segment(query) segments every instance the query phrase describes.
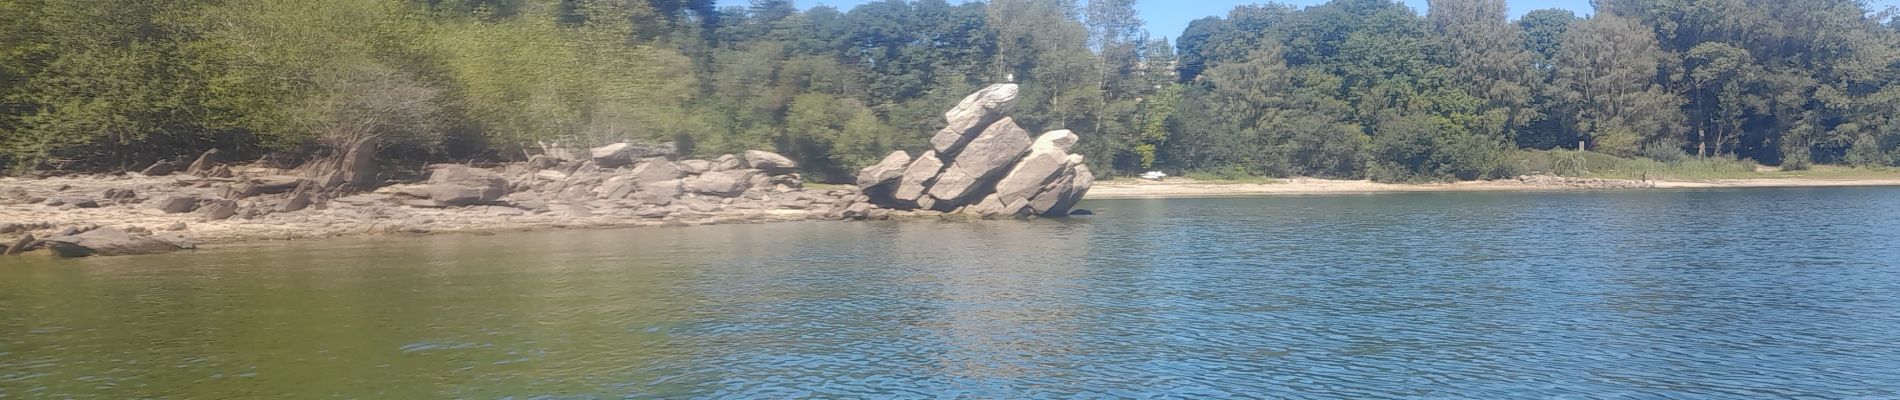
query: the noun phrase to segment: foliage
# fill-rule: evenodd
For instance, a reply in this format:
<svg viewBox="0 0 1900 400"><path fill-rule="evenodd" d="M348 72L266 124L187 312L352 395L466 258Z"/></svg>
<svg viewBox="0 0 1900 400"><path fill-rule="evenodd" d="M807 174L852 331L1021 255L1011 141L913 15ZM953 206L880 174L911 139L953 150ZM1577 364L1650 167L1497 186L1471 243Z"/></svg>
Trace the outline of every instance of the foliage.
<svg viewBox="0 0 1900 400"><path fill-rule="evenodd" d="M218 148L238 158L273 153L314 156L367 137L385 146L384 156L436 159L522 157L541 142L585 147L620 140L677 141L697 156L771 148L801 161L817 180L848 181L855 169L894 150L921 151L956 101L990 83L1022 83L1022 96L1012 116L1032 132L1071 129L1084 138L1077 148L1103 176L1161 170L1415 181L1493 178L1547 169L1580 175L1647 173L1709 176L1739 173L1746 158L1794 171L1821 164L1900 165L1900 34L1888 16L1854 0L1600 0L1587 18L1565 10L1536 10L1510 22L1504 0L1430 0L1426 15L1393 0L1335 0L1307 7L1282 4L1249 5L1194 22L1174 40L1147 32L1132 0L873 1L847 10L821 6L801 11L788 0L761 0L718 10L712 0L276 0L216 1L0 0L0 90L0 164L15 168L126 168Z"/></svg>

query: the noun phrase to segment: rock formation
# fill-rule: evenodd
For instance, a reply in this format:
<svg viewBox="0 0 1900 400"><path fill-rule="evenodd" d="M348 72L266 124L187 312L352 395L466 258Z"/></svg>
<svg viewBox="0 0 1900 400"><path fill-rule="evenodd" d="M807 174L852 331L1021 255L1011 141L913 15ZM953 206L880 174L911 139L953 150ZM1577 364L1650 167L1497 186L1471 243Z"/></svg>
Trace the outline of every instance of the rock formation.
<svg viewBox="0 0 1900 400"><path fill-rule="evenodd" d="M914 158L902 151L891 154L878 163L860 171L856 183L871 202L881 207L904 210L931 210L987 216L1067 216L1092 186L1093 175L1084 164L1082 156L1068 153L1080 138L1066 130L1050 132L1034 137L1006 115L1012 108L1018 93L1017 84L997 84L972 94L945 115L947 126L933 137L931 149Z"/></svg>

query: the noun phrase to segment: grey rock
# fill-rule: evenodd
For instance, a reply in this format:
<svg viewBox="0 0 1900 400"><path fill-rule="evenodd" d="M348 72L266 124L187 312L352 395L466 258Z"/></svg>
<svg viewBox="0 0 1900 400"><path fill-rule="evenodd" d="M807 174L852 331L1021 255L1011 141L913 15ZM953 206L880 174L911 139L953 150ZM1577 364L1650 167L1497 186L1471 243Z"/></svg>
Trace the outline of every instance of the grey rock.
<svg viewBox="0 0 1900 400"><path fill-rule="evenodd" d="M308 193L304 192L300 192L292 195L282 203L278 210L281 212L295 212L303 210L309 207L312 203L312 196Z"/></svg>
<svg viewBox="0 0 1900 400"><path fill-rule="evenodd" d="M199 207L198 211L201 216L207 220L221 220L228 219L237 214L238 210L238 203L233 200L217 200Z"/></svg>
<svg viewBox="0 0 1900 400"><path fill-rule="evenodd" d="M1030 212L1038 215L1054 217L1067 216L1086 194L1092 186L1093 176L1086 165L1082 165L1079 154L1071 157L1073 164L1059 179L1033 198L1029 200L1027 206Z"/></svg>
<svg viewBox="0 0 1900 400"><path fill-rule="evenodd" d="M167 160L155 162L140 172L148 176L166 176L178 171L179 166L174 162Z"/></svg>
<svg viewBox="0 0 1900 400"><path fill-rule="evenodd" d="M281 176L267 176L254 178L249 181L250 187L244 192L248 195L289 193L309 181L300 177L279 175Z"/></svg>
<svg viewBox="0 0 1900 400"><path fill-rule="evenodd" d="M724 206L696 198L687 198L679 200L679 204L692 211L706 213L720 211Z"/></svg>
<svg viewBox="0 0 1900 400"><path fill-rule="evenodd" d="M131 200L137 198L137 193L131 189L115 188L106 190L102 193L101 197L105 199L118 201Z"/></svg>
<svg viewBox="0 0 1900 400"><path fill-rule="evenodd" d="M749 188L754 172L746 170L731 170L705 173L686 182L686 190L695 193L724 197L733 197L741 195Z"/></svg>
<svg viewBox="0 0 1900 400"><path fill-rule="evenodd" d="M400 202L404 206L420 208L446 208L451 206L450 204L430 199L405 199Z"/></svg>
<svg viewBox="0 0 1900 400"><path fill-rule="evenodd" d="M650 158L643 161L633 170L629 176L636 184L640 185L678 179L687 174L674 163L663 158Z"/></svg>
<svg viewBox="0 0 1900 400"><path fill-rule="evenodd" d="M986 186L990 185L1007 173L1007 169L1030 150L1032 141L1027 132L1018 126L1008 117L993 124L975 139L957 156L951 166L942 173L931 187L930 194L938 199L965 204L974 195L980 194Z"/></svg>
<svg viewBox="0 0 1900 400"><path fill-rule="evenodd" d="M591 149L590 154L591 158L595 165L604 168L616 168L634 163L634 158L632 154L634 150L632 144L623 142L608 145Z"/></svg>
<svg viewBox="0 0 1900 400"><path fill-rule="evenodd" d="M471 205L485 202L484 189L454 184L436 184L429 186L429 199L446 205Z"/></svg>
<svg viewBox="0 0 1900 400"><path fill-rule="evenodd" d="M853 220L864 220L870 217L872 210L877 209L874 205L867 203L856 203L845 208L841 213L841 218Z"/></svg>
<svg viewBox="0 0 1900 400"><path fill-rule="evenodd" d="M488 170L459 165L448 164L434 166L425 196L418 196L451 205L461 206L494 202L506 194L508 182L498 174Z"/></svg>
<svg viewBox="0 0 1900 400"><path fill-rule="evenodd" d="M782 155L776 153L758 150L749 150L745 152L744 159L751 168L775 173L786 172L797 168L797 164L792 160Z"/></svg>
<svg viewBox="0 0 1900 400"><path fill-rule="evenodd" d="M621 142L589 150L594 164L604 168L616 168L633 164L635 160L653 157L668 157L676 154L679 149L672 143L650 144Z"/></svg>
<svg viewBox="0 0 1900 400"><path fill-rule="evenodd" d="M929 191L929 187L943 170L944 164L935 151L926 151L926 152L912 161L902 174L899 185L893 195L895 200L905 202L916 202Z"/></svg>
<svg viewBox="0 0 1900 400"><path fill-rule="evenodd" d="M600 198L611 200L624 199L631 196L638 191L639 183L632 179L622 178L613 178L595 189Z"/></svg>
<svg viewBox="0 0 1900 400"><path fill-rule="evenodd" d="M905 171L912 162L912 158L905 152L900 150L889 154L878 163L860 170L856 178L856 182L862 192L869 194L875 199L880 198L886 201L894 200L894 196L898 185L902 180Z"/></svg>
<svg viewBox="0 0 1900 400"><path fill-rule="evenodd" d="M567 204L568 210L568 214L570 217L581 218L591 218L594 214L591 207L584 202L578 201L571 201Z"/></svg>
<svg viewBox="0 0 1900 400"><path fill-rule="evenodd" d="M1070 167L1068 154L1066 149L1076 142L1075 135L1067 129L1048 133L1037 139L1031 147L1030 153L1020 161L996 185L999 205L1029 199L1060 177L1066 169Z"/></svg>
<svg viewBox="0 0 1900 400"><path fill-rule="evenodd" d="M1001 119L1014 105L1019 93L1019 86L1015 84L996 84L985 88L967 97L944 115L948 126L937 134L932 140L933 149L940 154L955 156L988 126Z"/></svg>
<svg viewBox="0 0 1900 400"><path fill-rule="evenodd" d="M196 243L182 234L174 232L161 232L149 235L151 239L173 246L179 249L196 249ZM177 229L173 231L182 230L183 229Z"/></svg>
<svg viewBox="0 0 1900 400"><path fill-rule="evenodd" d="M570 175L561 171L553 170L542 170L535 173L534 177L539 180L560 182L561 181L566 181Z"/></svg>
<svg viewBox="0 0 1900 400"><path fill-rule="evenodd" d="M640 191L635 195L635 199L645 204L660 206L670 205L685 192L685 184L683 180L670 180L668 181L654 182L641 186Z"/></svg>
<svg viewBox="0 0 1900 400"><path fill-rule="evenodd" d="M44 204L49 206L75 208L95 208L99 207L97 201L89 197L77 196L62 196L55 197L45 200Z"/></svg>
<svg viewBox="0 0 1900 400"><path fill-rule="evenodd" d="M216 161L216 157L220 150L214 148L206 151L184 170L187 174L198 175L207 175L213 169L213 165Z"/></svg>
<svg viewBox="0 0 1900 400"><path fill-rule="evenodd" d="M686 160L675 163L684 173L696 175L712 171L713 165L712 161L702 160Z"/></svg>
<svg viewBox="0 0 1900 400"><path fill-rule="evenodd" d="M55 253L63 257L110 256L163 253L187 248L176 244L146 236L134 235L115 228L103 227L81 233L50 238L45 240L46 245L53 249Z"/></svg>
<svg viewBox="0 0 1900 400"><path fill-rule="evenodd" d="M718 172L735 170L745 168L745 163L737 155L727 154L719 157L712 161L711 172Z"/></svg>
<svg viewBox="0 0 1900 400"><path fill-rule="evenodd" d="M162 211L167 214L175 214L191 212L197 209L200 199L194 196L170 196L158 200L155 204L155 208Z"/></svg>

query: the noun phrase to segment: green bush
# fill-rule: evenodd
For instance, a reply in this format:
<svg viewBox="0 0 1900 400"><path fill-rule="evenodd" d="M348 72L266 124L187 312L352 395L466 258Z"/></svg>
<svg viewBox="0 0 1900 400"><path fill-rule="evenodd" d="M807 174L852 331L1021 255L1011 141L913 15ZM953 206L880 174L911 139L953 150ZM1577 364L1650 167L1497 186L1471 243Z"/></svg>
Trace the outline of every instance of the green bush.
<svg viewBox="0 0 1900 400"><path fill-rule="evenodd" d="M1596 152L1567 150L1549 150L1541 151L1528 150L1515 152L1507 163L1512 165L1525 174L1544 174L1561 176L1620 179L1718 179L1750 177L1755 171L1755 163L1727 158L1705 158L1683 157L1674 162L1665 162L1647 158L1625 158Z"/></svg>

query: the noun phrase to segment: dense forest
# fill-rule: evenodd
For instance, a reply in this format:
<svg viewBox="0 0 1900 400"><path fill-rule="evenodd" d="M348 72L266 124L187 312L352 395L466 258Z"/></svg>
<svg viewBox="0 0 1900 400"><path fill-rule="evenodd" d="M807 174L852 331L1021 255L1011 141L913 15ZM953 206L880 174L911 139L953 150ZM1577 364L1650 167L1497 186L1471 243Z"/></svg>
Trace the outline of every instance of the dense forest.
<svg viewBox="0 0 1900 400"><path fill-rule="evenodd" d="M0 0L0 162L13 170L127 168L216 148L229 154L292 163L372 142L388 162L522 158L548 142L580 147L622 140L673 141L695 155L773 148L799 160L819 179L842 177L896 149L922 149L956 100L992 82L1021 82L1024 93L1013 116L1031 131L1072 129L1084 138L1078 149L1104 174L1160 170L1392 180L1483 179L1527 172L1523 155L1558 148L1674 163L1687 159L1748 160L1795 170L1816 163L1891 166L1900 157L1900 28L1890 13L1854 0L1599 0L1589 18L1561 10L1538 10L1511 21L1504 0L1432 0L1424 14L1391 0L1337 0L1317 6L1256 5L1197 21L1173 40L1146 31L1132 0L1003 0L958 4L940 0L887 0L842 10L822 6L801 12L786 0L753 0L749 6L721 8L706 0Z"/></svg>

